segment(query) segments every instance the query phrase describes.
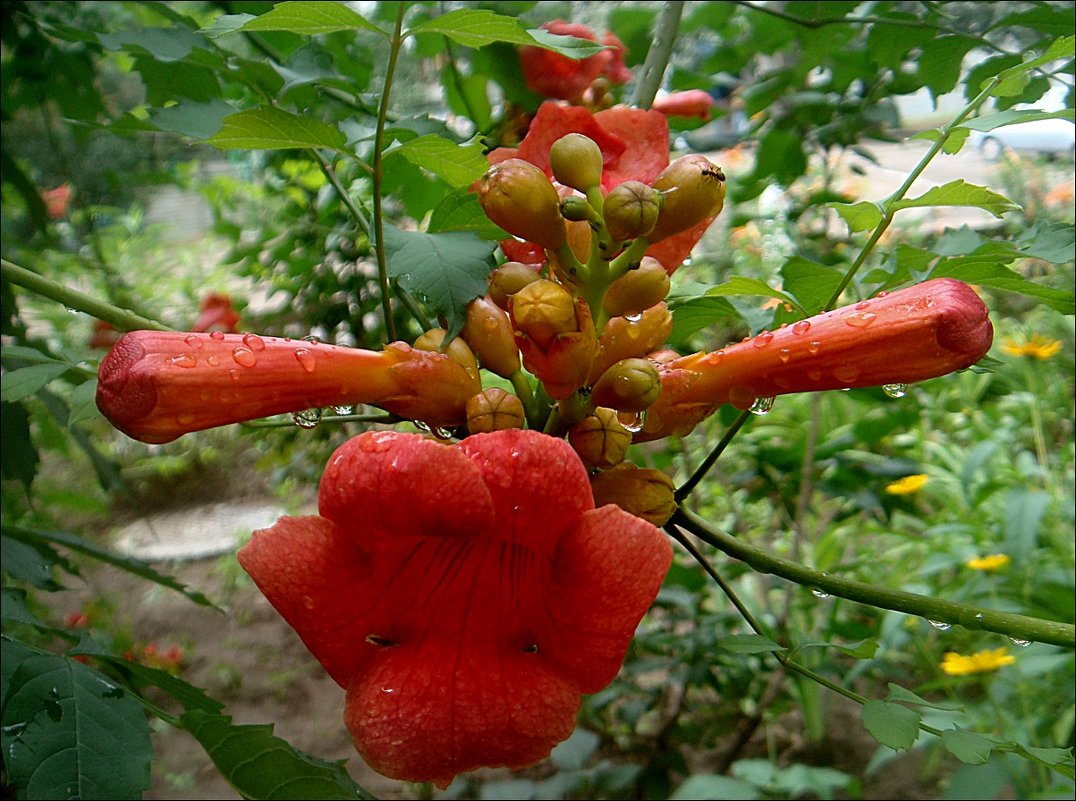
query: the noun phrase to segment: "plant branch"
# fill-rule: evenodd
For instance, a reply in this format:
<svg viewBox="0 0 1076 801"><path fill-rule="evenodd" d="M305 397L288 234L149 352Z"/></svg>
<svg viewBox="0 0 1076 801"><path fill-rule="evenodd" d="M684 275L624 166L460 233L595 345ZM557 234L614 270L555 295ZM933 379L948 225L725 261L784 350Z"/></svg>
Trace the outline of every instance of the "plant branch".
<svg viewBox="0 0 1076 801"><path fill-rule="evenodd" d="M20 286L42 296L62 304L68 308L80 311L106 322L123 331L140 330L147 330L169 331L176 330L158 321L143 317L75 289L68 287L6 260L0 260L3 276L13 284Z"/></svg>
<svg viewBox="0 0 1076 801"><path fill-rule="evenodd" d="M654 35L654 39L649 50L632 98L632 105L644 109L650 108L661 85L676 39L684 4L683 0L675 0L663 4Z"/></svg>
<svg viewBox="0 0 1076 801"><path fill-rule="evenodd" d="M990 631L1018 639L1076 648L1076 626L1058 621L1049 621L1018 614L991 610L971 605L880 587L862 582L838 577L772 555L721 531L688 510L680 507L666 526L680 526L723 552L746 563L758 572L773 574L802 585L839 597L877 607L919 616L929 620L960 625L969 629Z"/></svg>

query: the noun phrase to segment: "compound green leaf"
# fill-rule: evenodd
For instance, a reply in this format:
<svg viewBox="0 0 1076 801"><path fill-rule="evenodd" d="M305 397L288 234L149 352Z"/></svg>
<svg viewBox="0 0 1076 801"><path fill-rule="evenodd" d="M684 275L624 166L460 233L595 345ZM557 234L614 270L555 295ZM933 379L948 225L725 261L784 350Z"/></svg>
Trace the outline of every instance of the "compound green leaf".
<svg viewBox="0 0 1076 801"><path fill-rule="evenodd" d="M278 3L272 10L245 22L236 30L249 31L285 31L298 34L312 35L351 30L365 30L388 36L384 31L342 3L321 1L315 2L305 2L299 1Z"/></svg>
<svg viewBox="0 0 1076 801"><path fill-rule="evenodd" d="M458 144L446 138L433 134L427 134L403 143L385 155L400 155L412 163L437 175L455 188L468 187L481 177L489 167L489 163L484 154L481 146L476 141L469 144Z"/></svg>
<svg viewBox="0 0 1076 801"><path fill-rule="evenodd" d="M11 403L18 401L34 393L68 370L70 366L60 363L47 363L34 365L10 371L5 373L0 391L0 400Z"/></svg>
<svg viewBox="0 0 1076 801"><path fill-rule="evenodd" d="M23 658L11 677L4 703L2 741L9 781L23 798L138 799L149 786L152 751L149 727L142 706L135 698L101 674L75 660L47 653Z"/></svg>
<svg viewBox="0 0 1076 801"><path fill-rule="evenodd" d="M335 127L315 119L297 116L274 107L263 107L232 114L224 118L222 128L206 141L222 150L243 149L265 149L315 148L342 149L346 142L344 134Z"/></svg>
<svg viewBox="0 0 1076 801"><path fill-rule="evenodd" d="M919 197L900 200L892 203L890 207L893 211L910 208L940 206L956 206L981 208L999 218L1003 213L1016 210L1019 206L1003 196L985 187L966 183L962 178L937 187L934 187Z"/></svg>
<svg viewBox="0 0 1076 801"><path fill-rule="evenodd" d="M872 229L882 220L883 213L877 204L867 201L861 201L854 204L840 203L833 203L827 204L835 209L848 225L852 233Z"/></svg>
<svg viewBox="0 0 1076 801"><path fill-rule="evenodd" d="M354 783L341 764L325 762L296 749L286 741L274 735L272 725L233 725L231 717L194 710L185 713L181 719L182 726L196 738L224 777L246 798L271 799L373 799L371 795Z"/></svg>
<svg viewBox="0 0 1076 801"><path fill-rule="evenodd" d="M980 765L986 762L994 746L993 742L983 736L958 728L943 730L941 737L944 747L963 763L973 765Z"/></svg>
<svg viewBox="0 0 1076 801"><path fill-rule="evenodd" d="M409 30L408 34L441 34L465 46L472 47L480 47L496 42L506 42L517 45L537 45L535 38L526 30L516 18L498 14L492 11L480 9L458 9L436 17L429 19Z"/></svg>

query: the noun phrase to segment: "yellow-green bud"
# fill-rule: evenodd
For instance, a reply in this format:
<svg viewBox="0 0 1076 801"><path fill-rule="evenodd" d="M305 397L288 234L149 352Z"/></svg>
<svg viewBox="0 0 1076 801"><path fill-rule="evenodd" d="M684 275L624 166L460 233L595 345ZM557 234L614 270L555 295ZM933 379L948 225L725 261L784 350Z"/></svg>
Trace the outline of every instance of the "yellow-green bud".
<svg viewBox="0 0 1076 801"><path fill-rule="evenodd" d="M500 388L488 388L468 400L466 404L467 425L470 433L482 433L523 427L525 416L523 405L516 396Z"/></svg>
<svg viewBox="0 0 1076 801"><path fill-rule="evenodd" d="M592 208L586 199L577 195L571 195L561 200L561 210L562 214L567 221L578 222L586 221L595 215Z"/></svg>
<svg viewBox="0 0 1076 801"><path fill-rule="evenodd" d="M721 169L701 155L691 154L678 159L668 166L654 181L652 187L664 194L664 203L653 230L647 236L648 241L657 242L691 227L705 219L716 216L723 207L726 192L725 177Z"/></svg>
<svg viewBox="0 0 1076 801"><path fill-rule="evenodd" d="M565 242L567 234L565 221L560 212L560 197L543 171L531 163L521 159L508 159L491 167L480 181L478 196L486 215L497 225L510 234L548 249L556 249Z"/></svg>
<svg viewBox="0 0 1076 801"><path fill-rule="evenodd" d="M512 296L510 304L511 317L516 329L525 334L542 348L548 348L556 336L578 330L575 298L562 286L546 279L540 279L528 285Z"/></svg>
<svg viewBox="0 0 1076 801"><path fill-rule="evenodd" d="M613 317L641 313L663 300L667 295L671 286L669 276L663 265L656 258L644 256L637 268L630 270L611 284L605 296L603 304L606 312Z"/></svg>
<svg viewBox="0 0 1076 801"><path fill-rule="evenodd" d="M618 362L608 369L594 385L591 397L592 401L599 406L608 407L624 412L642 412L656 401L661 391L661 383L659 373L652 363L643 358L628 358Z"/></svg>
<svg viewBox="0 0 1076 801"><path fill-rule="evenodd" d="M610 191L604 199L603 212L607 228L612 239L619 242L630 240L649 234L657 222L663 203L663 197L660 192L641 182L632 180L623 182Z"/></svg>
<svg viewBox="0 0 1076 801"><path fill-rule="evenodd" d="M488 280L489 296L499 307L507 311L509 304L509 297L517 292L527 285L539 279L540 275L537 268L520 262L510 261L501 265L490 273Z"/></svg>
<svg viewBox="0 0 1076 801"><path fill-rule="evenodd" d="M618 419L615 411L607 408L597 408L593 414L586 417L571 428L568 436L569 442L585 465L589 468L607 469L623 461L633 436Z"/></svg>
<svg viewBox="0 0 1076 801"><path fill-rule="evenodd" d="M562 184L578 190L584 193L601 182L603 166L603 158L599 146L587 136L577 133L569 133L552 144L549 155L551 170L556 180Z"/></svg>
<svg viewBox="0 0 1076 801"><path fill-rule="evenodd" d="M591 485L596 507L612 504L659 527L664 525L676 511L675 488L671 477L660 471L647 468L640 468L628 461L592 476Z"/></svg>
<svg viewBox="0 0 1076 801"><path fill-rule="evenodd" d="M465 369L470 376L480 385L480 379L478 362L470 348L462 338L456 337L442 350L446 333L445 329L435 328L424 333L415 340L413 347L416 349L443 353Z"/></svg>
<svg viewBox="0 0 1076 801"><path fill-rule="evenodd" d="M468 305L466 320L461 335L471 348L481 365L499 376L508 378L520 369L520 358L515 342L512 325L506 313L486 296L479 296Z"/></svg>

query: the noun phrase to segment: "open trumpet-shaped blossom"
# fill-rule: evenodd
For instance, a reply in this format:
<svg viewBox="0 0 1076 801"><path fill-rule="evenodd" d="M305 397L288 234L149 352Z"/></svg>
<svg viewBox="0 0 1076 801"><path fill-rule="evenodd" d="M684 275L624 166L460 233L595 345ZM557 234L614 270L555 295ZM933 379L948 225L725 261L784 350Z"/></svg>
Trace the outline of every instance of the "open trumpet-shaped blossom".
<svg viewBox="0 0 1076 801"><path fill-rule="evenodd" d="M125 334L101 362L96 400L99 410L118 429L137 440L149 443L166 443L186 433L272 415L334 405L368 403L400 415L438 426L460 425L466 420L465 402L479 390L477 379L446 355L415 349L403 343L392 343L380 352L250 334L196 333L137 331Z"/></svg>
<svg viewBox="0 0 1076 801"><path fill-rule="evenodd" d="M490 164L496 164L511 158L518 158L536 165L552 178L549 153L553 143L570 133L582 134L593 140L601 150L603 162L601 188L604 193L630 179L650 185L669 164L669 132L665 114L620 106L593 113L585 108L547 101L538 110L525 137L516 148L499 148L489 153ZM670 274L685 260L714 219L708 218L687 229L650 246L646 254L658 259ZM511 239L502 241L501 245L509 259L530 264L539 264L545 260L544 251L537 244ZM569 240L577 255L584 259L589 246L590 228L585 222L569 223Z"/></svg>
<svg viewBox="0 0 1076 801"><path fill-rule="evenodd" d="M728 403L745 410L758 400L789 393L914 383L972 366L988 352L994 335L985 304L968 284L944 277L806 319L774 332L765 331L736 345L711 353L698 353L662 363L662 393L648 412L644 430L636 440L649 440L672 434L686 434L719 406Z"/></svg>
<svg viewBox="0 0 1076 801"><path fill-rule="evenodd" d="M256 535L238 554L241 564L347 695L345 721L360 754L375 769L392 778L448 784L456 774L483 766L523 767L534 764L571 733L582 694L596 692L615 678L639 620L652 602L671 562L671 546L656 527L611 505L595 510L585 469L566 442L534 431L513 430L474 435L451 447L414 434L369 431L348 441L332 455L319 487L319 516L286 517Z"/></svg>

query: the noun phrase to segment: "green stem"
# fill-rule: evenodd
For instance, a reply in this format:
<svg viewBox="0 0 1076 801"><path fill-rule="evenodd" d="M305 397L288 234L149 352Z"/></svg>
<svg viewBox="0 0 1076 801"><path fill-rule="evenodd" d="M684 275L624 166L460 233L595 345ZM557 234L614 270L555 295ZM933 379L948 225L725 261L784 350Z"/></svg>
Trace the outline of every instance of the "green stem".
<svg viewBox="0 0 1076 801"><path fill-rule="evenodd" d="M772 555L719 530L681 506L667 525L680 526L723 552L746 563L758 572L774 574L791 581L839 597L877 607L919 616L934 621L960 625L969 629L985 630L1006 635L1012 638L1076 648L1076 626L1056 621L1049 621L1022 615L985 609L979 607L896 590L892 590L853 580L837 577Z"/></svg>
<svg viewBox="0 0 1076 801"><path fill-rule="evenodd" d="M938 131L939 135L902 184L885 202L884 214L867 241L826 304L823 310L829 310L835 307L840 297L862 265L873 251L878 242L892 222L896 212L895 203L904 198L914 183L937 154L942 150L950 132L979 108L991 95L994 89L1000 82L1000 77L995 76L993 80L949 122Z"/></svg>
<svg viewBox="0 0 1076 801"><path fill-rule="evenodd" d="M693 490L711 468L739 431L751 416L749 411L745 409L729 428L720 441L696 469L690 478L676 490L675 497L677 503L681 503Z"/></svg>
<svg viewBox="0 0 1076 801"><path fill-rule="evenodd" d="M661 86L676 39L684 4L683 0L676 0L663 4L654 35L654 40L649 50L632 98L632 105L644 109L649 109L652 105L657 93Z"/></svg>
<svg viewBox="0 0 1076 801"><path fill-rule="evenodd" d="M378 117L374 140L374 149L372 161L373 220L375 232L375 249L382 308L388 342L397 339L391 303L391 291L384 245L384 227L382 194L383 172L382 167L385 125L395 68L403 41L402 28L406 3L398 3L396 21L391 41L390 54L378 113Z"/></svg>
<svg viewBox="0 0 1076 801"><path fill-rule="evenodd" d="M358 207L340 181L338 177L325 158L315 149L310 149L310 152L317 161L322 172L330 182L358 225L368 238L371 234L371 228L370 223L365 214Z"/></svg>
<svg viewBox="0 0 1076 801"><path fill-rule="evenodd" d="M170 331L176 330L158 321L146 318L118 307L82 292L65 286L6 260L0 260L3 276L13 284L17 285L62 304L66 307L80 311L111 324L116 328L123 331L144 330Z"/></svg>
<svg viewBox="0 0 1076 801"><path fill-rule="evenodd" d="M518 370L509 377L516 395L522 404L529 428L537 428L545 423L528 379L522 370Z"/></svg>

